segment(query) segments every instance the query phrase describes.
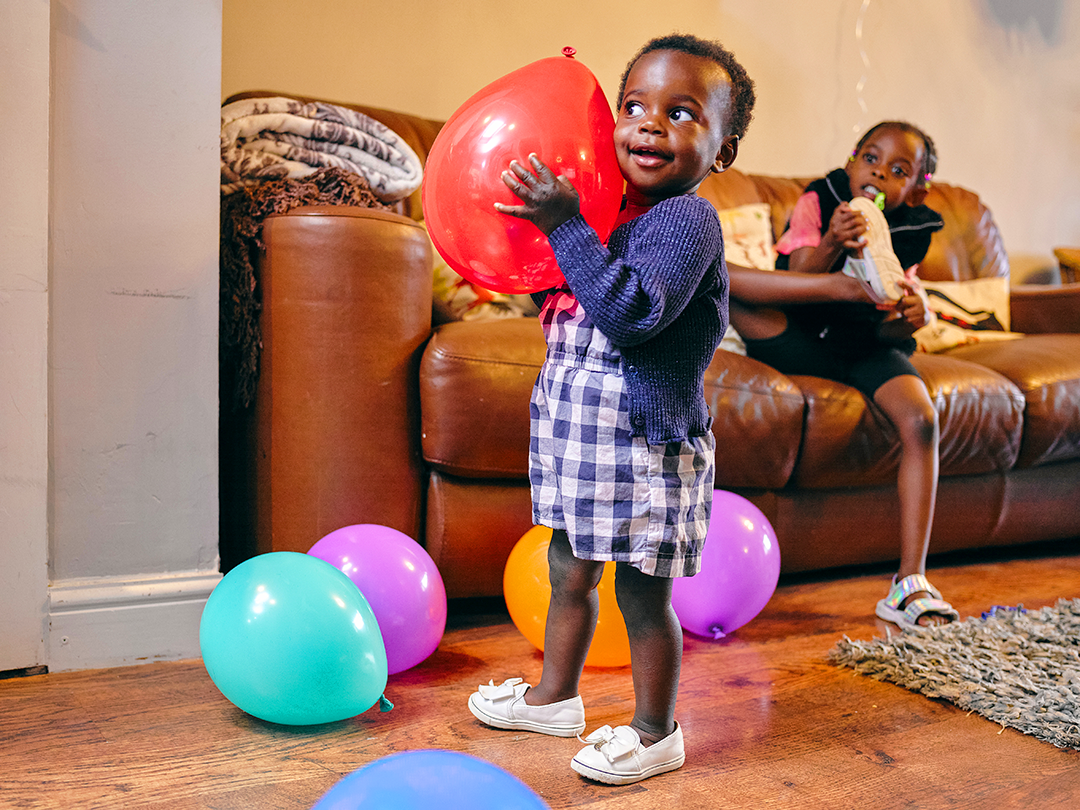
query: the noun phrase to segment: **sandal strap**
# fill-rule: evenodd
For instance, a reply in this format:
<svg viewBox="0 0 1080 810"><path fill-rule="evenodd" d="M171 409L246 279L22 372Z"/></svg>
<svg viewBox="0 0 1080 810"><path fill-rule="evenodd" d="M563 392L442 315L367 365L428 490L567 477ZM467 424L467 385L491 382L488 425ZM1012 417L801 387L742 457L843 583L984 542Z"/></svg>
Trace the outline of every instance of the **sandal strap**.
<svg viewBox="0 0 1080 810"><path fill-rule="evenodd" d="M923 592L929 593L934 599L941 600L941 593L929 581L924 574L911 574L898 581L894 577L893 582L885 603L894 610L898 610L905 600L914 593Z"/></svg>
<svg viewBox="0 0 1080 810"><path fill-rule="evenodd" d="M959 613L951 604L939 598L924 598L914 599L901 612L914 624L918 624L918 619L927 614L937 614L955 621L959 619Z"/></svg>

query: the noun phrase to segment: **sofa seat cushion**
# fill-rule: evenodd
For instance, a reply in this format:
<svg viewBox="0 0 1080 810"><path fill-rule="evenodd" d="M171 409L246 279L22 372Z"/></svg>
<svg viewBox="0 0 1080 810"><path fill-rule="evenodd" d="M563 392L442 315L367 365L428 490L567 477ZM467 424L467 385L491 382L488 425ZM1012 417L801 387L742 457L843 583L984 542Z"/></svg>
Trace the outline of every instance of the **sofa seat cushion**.
<svg viewBox="0 0 1080 810"><path fill-rule="evenodd" d="M477 478L528 479L529 405L532 388L544 360L546 348L541 327L535 318L452 322L435 330L424 352L420 366L421 443L424 460L435 469L458 477Z"/></svg>
<svg viewBox="0 0 1080 810"><path fill-rule="evenodd" d="M1023 426L1024 396L1016 385L995 371L947 355L917 355L912 359L923 378L940 417L940 475L944 477L1002 472L1013 468L1019 453ZM845 385L816 377L794 376L807 401L807 412L803 447L793 480L798 487L813 489L859 487L895 484L901 450L896 432L884 413L856 390Z"/></svg>
<svg viewBox="0 0 1080 810"><path fill-rule="evenodd" d="M1023 437L1016 466L1027 468L1055 462L1080 458L1080 334L1039 334L1000 343L985 343L959 347L948 352L949 358L958 358L990 368L1008 379L1022 392L1026 402Z"/></svg>
<svg viewBox="0 0 1080 810"><path fill-rule="evenodd" d="M435 330L421 360L420 383L422 452L425 461L434 469L457 477L517 479L528 478L529 404L532 388L546 354L542 330L535 317L489 321L448 323ZM804 403L802 394L790 379L757 360L719 350L705 375L705 390L717 445L717 486L735 488L779 488L786 484L794 468L802 435Z"/></svg>
<svg viewBox="0 0 1080 810"><path fill-rule="evenodd" d="M716 487L726 489L760 488L777 489L786 485L795 467L802 438L805 405L803 393L792 380L769 366L740 354L719 350L705 373L705 395L713 420L712 431L716 440Z"/></svg>

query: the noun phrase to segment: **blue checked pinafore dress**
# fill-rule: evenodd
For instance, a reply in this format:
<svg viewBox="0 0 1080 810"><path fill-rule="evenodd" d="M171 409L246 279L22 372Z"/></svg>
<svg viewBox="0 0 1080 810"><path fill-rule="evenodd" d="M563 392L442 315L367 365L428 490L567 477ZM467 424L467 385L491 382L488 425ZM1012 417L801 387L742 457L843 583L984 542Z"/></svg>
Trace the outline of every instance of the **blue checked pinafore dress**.
<svg viewBox="0 0 1080 810"><path fill-rule="evenodd" d="M565 290L549 294L539 315L548 345L546 360L534 387L531 402L530 477L534 523L566 531L576 557L588 560L626 562L647 574L662 577L690 576L698 572L713 492L715 443L712 433L666 444L649 444L644 436L632 436L620 351L593 324L572 294Z"/></svg>

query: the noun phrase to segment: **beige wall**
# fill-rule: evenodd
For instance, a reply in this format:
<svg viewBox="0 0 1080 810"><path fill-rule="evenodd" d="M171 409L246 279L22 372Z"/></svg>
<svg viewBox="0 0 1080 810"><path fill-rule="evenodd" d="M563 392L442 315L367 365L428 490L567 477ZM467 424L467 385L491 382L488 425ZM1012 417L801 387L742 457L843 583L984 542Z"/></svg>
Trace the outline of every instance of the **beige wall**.
<svg viewBox="0 0 1080 810"><path fill-rule="evenodd" d="M840 164L861 130L884 118L905 118L924 127L938 143L941 158L939 178L977 190L993 210L1012 254L1047 256L1054 245L1080 245L1080 5L1070 0L868 0L838 0L673 0L660 4L638 0L548 0L542 3L513 3L502 0L363 0L223 0L222 94L264 88L356 102L442 119L485 84L522 65L573 46L611 97L626 59L648 38L678 29L720 39L738 55L758 85L760 104L737 164L741 169L764 173L814 175Z"/></svg>

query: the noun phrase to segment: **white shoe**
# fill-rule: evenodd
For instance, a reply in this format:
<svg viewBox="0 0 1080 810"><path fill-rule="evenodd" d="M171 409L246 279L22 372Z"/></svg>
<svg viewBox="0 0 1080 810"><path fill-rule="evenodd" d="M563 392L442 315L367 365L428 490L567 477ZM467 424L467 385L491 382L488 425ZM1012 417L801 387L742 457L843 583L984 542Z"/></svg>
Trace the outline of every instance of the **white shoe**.
<svg viewBox="0 0 1080 810"><path fill-rule="evenodd" d="M848 205L863 216L867 223L865 237L867 242L862 251L861 259L849 259L850 273L846 265L844 272L860 280L877 303L896 302L904 295L898 283L904 279L904 272L893 251L889 229L883 213L871 199L856 196Z"/></svg>
<svg viewBox="0 0 1080 810"><path fill-rule="evenodd" d="M603 783L619 785L631 784L656 775L677 769L684 764L685 756L681 727L676 723L673 733L649 747L644 747L637 732L629 726L619 726L613 729L606 725L591 734L582 741L590 744L578 753L571 761L572 769L583 776Z"/></svg>
<svg viewBox="0 0 1080 810"><path fill-rule="evenodd" d="M497 686L491 681L486 685L480 685L478 690L469 697L469 707L475 718L488 725L500 729L529 731L563 737L573 737L584 731L586 725L583 703L580 696L550 704L535 707L525 703L524 694L531 686L520 678L510 678Z"/></svg>

